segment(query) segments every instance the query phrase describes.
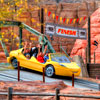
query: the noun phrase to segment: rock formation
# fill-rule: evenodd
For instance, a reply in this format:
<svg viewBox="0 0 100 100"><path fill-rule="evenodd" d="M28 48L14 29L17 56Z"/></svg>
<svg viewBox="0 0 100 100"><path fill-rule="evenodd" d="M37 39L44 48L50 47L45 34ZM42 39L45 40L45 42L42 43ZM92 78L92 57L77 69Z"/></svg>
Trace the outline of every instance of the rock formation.
<svg viewBox="0 0 100 100"><path fill-rule="evenodd" d="M95 53L95 59L96 63L100 63L100 8L98 8L91 16L91 61L93 64L94 60L94 51ZM85 50L87 46L88 43L87 40L83 40L77 39L73 47L71 54L71 56L78 55L82 56L85 62L86 55ZM98 42L98 46L97 47L94 45L94 41L97 41ZM87 30L87 23L86 23L83 28L86 28Z"/></svg>
<svg viewBox="0 0 100 100"><path fill-rule="evenodd" d="M29 82L27 81L26 83L25 81L23 82L24 81L18 82L5 82L1 81L0 84L0 92L6 92L8 91L8 87L12 87L13 88L13 92L29 93L55 93L56 88L59 88L60 89L60 93L63 94L83 95L91 95L100 96L100 92L96 91L94 91L83 89L77 89L73 87L65 85L62 81L57 81L48 83L44 83L40 81L35 81L31 82L33 81ZM55 100L55 96L13 96L13 100ZM83 100L83 98L66 97L60 97L60 100L74 100L72 99L77 100L77 99L79 100ZM0 98L0 100L6 100L7 98L7 96L5 96L1 95ZM89 98L85 99L88 100L89 100ZM93 100L95 100L94 98Z"/></svg>

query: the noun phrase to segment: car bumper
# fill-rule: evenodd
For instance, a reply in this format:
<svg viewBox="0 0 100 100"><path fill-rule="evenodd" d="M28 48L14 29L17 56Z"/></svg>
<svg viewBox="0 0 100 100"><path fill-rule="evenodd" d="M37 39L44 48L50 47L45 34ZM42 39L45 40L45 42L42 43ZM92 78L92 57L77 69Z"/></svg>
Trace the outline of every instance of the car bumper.
<svg viewBox="0 0 100 100"><path fill-rule="evenodd" d="M55 70L55 74L57 75L66 76L72 76L73 73L75 76L79 76L81 71L81 69L71 69L63 68L59 68Z"/></svg>
<svg viewBox="0 0 100 100"><path fill-rule="evenodd" d="M10 57L7 57L7 62L10 63Z"/></svg>

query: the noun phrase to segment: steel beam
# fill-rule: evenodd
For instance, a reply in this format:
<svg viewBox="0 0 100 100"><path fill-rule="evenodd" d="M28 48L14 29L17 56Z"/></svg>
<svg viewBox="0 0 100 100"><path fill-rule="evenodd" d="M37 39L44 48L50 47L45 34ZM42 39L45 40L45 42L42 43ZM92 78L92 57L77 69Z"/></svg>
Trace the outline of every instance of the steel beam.
<svg viewBox="0 0 100 100"><path fill-rule="evenodd" d="M21 23L21 26L25 29L37 36L42 36L42 34L29 26L24 23Z"/></svg>
<svg viewBox="0 0 100 100"><path fill-rule="evenodd" d="M45 42L48 42L48 48L50 50L51 53L55 53L55 50L53 48L47 37L44 35L44 38L43 35L39 32L32 28L31 27L23 23L20 22L17 22L17 21L0 21L0 27L17 26L19 27L19 35L20 37L19 38L20 38L20 41L19 42L20 45L19 45L19 48L22 48L22 30L24 28L33 34L39 37L42 37L43 38L43 41L45 43ZM6 48L5 43L2 41L2 39L0 41L4 50L5 53L7 58L9 56L9 54ZM1 34L0 34L0 38L1 38ZM43 22L43 19L42 22ZM43 13L43 12L42 12ZM42 31L43 31L43 30ZM43 33L43 32L42 32Z"/></svg>
<svg viewBox="0 0 100 100"><path fill-rule="evenodd" d="M20 43L19 48L22 48L22 27L19 27L19 36L20 40L19 43L19 45Z"/></svg>
<svg viewBox="0 0 100 100"><path fill-rule="evenodd" d="M44 34L44 11L42 7L41 10L41 33Z"/></svg>
<svg viewBox="0 0 100 100"><path fill-rule="evenodd" d="M6 47L4 42L3 42L1 38L0 42L4 51L4 52L7 58L8 56L9 58L9 54Z"/></svg>
<svg viewBox="0 0 100 100"><path fill-rule="evenodd" d="M48 42L48 49L49 49L51 53L55 53L55 51L48 39L44 34L44 39L43 37L42 39L43 35L42 34L29 26L23 23L22 24L23 28L24 28L33 34L41 38L38 39L41 39L39 41L40 43L43 39L44 44L46 42Z"/></svg>
<svg viewBox="0 0 100 100"><path fill-rule="evenodd" d="M90 17L88 17L88 63L91 63L91 35L90 32L91 34L90 30L90 26L91 22L90 21Z"/></svg>
<svg viewBox="0 0 100 100"><path fill-rule="evenodd" d="M0 21L0 27L4 27L13 26L18 26L22 23L21 22L11 21Z"/></svg>

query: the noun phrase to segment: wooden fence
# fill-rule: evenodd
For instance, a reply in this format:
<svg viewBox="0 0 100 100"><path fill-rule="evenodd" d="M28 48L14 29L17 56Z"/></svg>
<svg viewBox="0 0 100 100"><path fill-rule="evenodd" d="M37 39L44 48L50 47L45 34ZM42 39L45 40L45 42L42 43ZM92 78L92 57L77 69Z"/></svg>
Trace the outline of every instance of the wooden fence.
<svg viewBox="0 0 100 100"><path fill-rule="evenodd" d="M60 96L66 97L70 97L81 98L89 98L96 99L100 99L100 96L84 95L80 95L70 94L61 94L59 89L57 88L55 92L56 93L27 93L17 92L13 92L13 88L9 87L8 90L8 92L3 92L1 93L0 91L0 95L2 95L7 96L7 100L12 100L13 98L13 96L55 96L55 100L60 100Z"/></svg>
<svg viewBox="0 0 100 100"><path fill-rule="evenodd" d="M100 64L89 64L91 63L87 64L87 68L89 75L89 77L93 78L97 79L96 78L100 79Z"/></svg>

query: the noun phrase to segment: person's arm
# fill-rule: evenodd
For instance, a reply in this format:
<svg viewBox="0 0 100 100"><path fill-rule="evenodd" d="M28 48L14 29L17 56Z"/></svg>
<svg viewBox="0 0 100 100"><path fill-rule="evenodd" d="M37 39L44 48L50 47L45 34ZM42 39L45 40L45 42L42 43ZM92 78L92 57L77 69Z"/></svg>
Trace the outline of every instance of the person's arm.
<svg viewBox="0 0 100 100"><path fill-rule="evenodd" d="M44 49L43 55L45 55L46 54L47 46L48 48L47 44Z"/></svg>
<svg viewBox="0 0 100 100"><path fill-rule="evenodd" d="M29 49L31 52L32 44L33 43L30 43L29 45Z"/></svg>
<svg viewBox="0 0 100 100"><path fill-rule="evenodd" d="M38 52L37 56L41 55L40 54L40 47L41 49L40 45L38 48Z"/></svg>
<svg viewBox="0 0 100 100"><path fill-rule="evenodd" d="M32 43L29 44L29 49L33 48L32 47Z"/></svg>
<svg viewBox="0 0 100 100"><path fill-rule="evenodd" d="M24 51L23 49L23 54L26 53L26 45L23 47Z"/></svg>

